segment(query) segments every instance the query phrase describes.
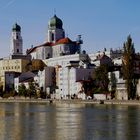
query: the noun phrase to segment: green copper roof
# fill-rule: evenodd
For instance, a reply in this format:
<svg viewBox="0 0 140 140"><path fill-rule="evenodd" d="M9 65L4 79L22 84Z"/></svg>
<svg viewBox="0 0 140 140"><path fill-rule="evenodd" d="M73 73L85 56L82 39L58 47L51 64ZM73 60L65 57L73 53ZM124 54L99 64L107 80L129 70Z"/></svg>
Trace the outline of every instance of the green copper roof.
<svg viewBox="0 0 140 140"><path fill-rule="evenodd" d="M60 19L55 15L50 19L49 24L50 29L51 28L55 28L62 29L63 23L61 19Z"/></svg>
<svg viewBox="0 0 140 140"><path fill-rule="evenodd" d="M20 33L21 29L21 28L16 22L13 26L12 31L19 31Z"/></svg>

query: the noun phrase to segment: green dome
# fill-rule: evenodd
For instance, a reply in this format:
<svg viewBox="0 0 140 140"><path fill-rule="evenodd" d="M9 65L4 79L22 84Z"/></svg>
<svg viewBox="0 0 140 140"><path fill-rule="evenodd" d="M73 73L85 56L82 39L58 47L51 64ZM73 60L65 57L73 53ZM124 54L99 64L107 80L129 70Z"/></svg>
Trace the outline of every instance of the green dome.
<svg viewBox="0 0 140 140"><path fill-rule="evenodd" d="M21 28L17 23L13 25L12 31L19 31L20 33L21 29Z"/></svg>
<svg viewBox="0 0 140 140"><path fill-rule="evenodd" d="M55 15L50 19L49 24L49 28L55 28L62 29L63 23L61 19L60 19Z"/></svg>

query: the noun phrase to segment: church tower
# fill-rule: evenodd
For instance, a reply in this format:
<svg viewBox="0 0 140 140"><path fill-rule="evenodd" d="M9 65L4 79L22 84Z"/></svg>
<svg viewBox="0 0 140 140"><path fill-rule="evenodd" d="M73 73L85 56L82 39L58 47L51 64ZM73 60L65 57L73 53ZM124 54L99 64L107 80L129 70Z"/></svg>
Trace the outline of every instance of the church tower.
<svg viewBox="0 0 140 140"><path fill-rule="evenodd" d="M56 41L65 37L65 33L63 27L63 23L61 19L59 19L55 14L50 20L48 26L48 40L46 41L50 42L55 43Z"/></svg>
<svg viewBox="0 0 140 140"><path fill-rule="evenodd" d="M13 55L22 55L23 53L23 42L21 34L21 28L17 23L15 24L14 25L12 29L12 34L11 43L10 54Z"/></svg>

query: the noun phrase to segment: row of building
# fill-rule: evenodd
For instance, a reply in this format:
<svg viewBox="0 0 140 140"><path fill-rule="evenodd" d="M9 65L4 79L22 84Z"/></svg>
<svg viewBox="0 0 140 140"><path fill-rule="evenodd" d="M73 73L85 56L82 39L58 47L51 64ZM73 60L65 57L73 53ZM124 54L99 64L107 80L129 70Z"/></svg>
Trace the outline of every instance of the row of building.
<svg viewBox="0 0 140 140"><path fill-rule="evenodd" d="M92 79L94 74L95 68L103 64L106 64L114 67L113 71L109 72L109 78L112 79L112 75L116 76L115 77L116 87L116 99L128 99L125 86L125 81L121 75L122 59L123 49L114 50L110 49L108 52L105 48L104 51L91 54L87 54L84 50L82 52L81 45L83 42L79 34L76 41L72 41L69 37L65 37L65 31L63 28L63 23L61 19L54 15L50 20L48 24L48 31L47 40L40 45L30 47L32 48L27 49L26 54L23 54L23 42L21 34L21 27L17 23L13 26L12 31L10 51L10 55L8 57L0 59L0 85L3 89L3 90L8 92L14 88L18 92L19 85L24 84L28 88L31 81L37 85L36 89L40 89L47 94L51 94L51 98L66 99L71 98L76 95L78 99L79 98L86 99L87 97L85 92L84 94L83 82L88 82ZM140 56L136 54L136 58L134 66L135 66L135 71L139 76L140 72ZM95 94L94 97L96 99L105 99L107 95L101 94ZM110 91L113 83L111 80L109 87ZM138 82L137 89L138 89L140 88ZM111 94L106 98L111 98ZM137 90L138 96L140 93Z"/></svg>

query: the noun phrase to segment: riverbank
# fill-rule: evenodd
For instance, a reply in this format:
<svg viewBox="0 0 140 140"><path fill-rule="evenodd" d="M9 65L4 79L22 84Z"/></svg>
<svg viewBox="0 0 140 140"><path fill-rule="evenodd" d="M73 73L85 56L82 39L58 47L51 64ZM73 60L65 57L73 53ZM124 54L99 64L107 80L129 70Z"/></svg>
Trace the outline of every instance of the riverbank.
<svg viewBox="0 0 140 140"><path fill-rule="evenodd" d="M0 103L29 103L27 102L34 103L55 103L53 104L62 103L68 103L68 104L73 103L80 104L78 103L85 104L105 104L107 105L112 104L116 105L114 104L119 105L140 105L140 101L136 100L61 100L45 99L0 99Z"/></svg>
<svg viewBox="0 0 140 140"><path fill-rule="evenodd" d="M140 105L140 101L136 100L57 100L53 102L60 103L77 103L92 104L101 104L110 105L112 104L117 105Z"/></svg>

